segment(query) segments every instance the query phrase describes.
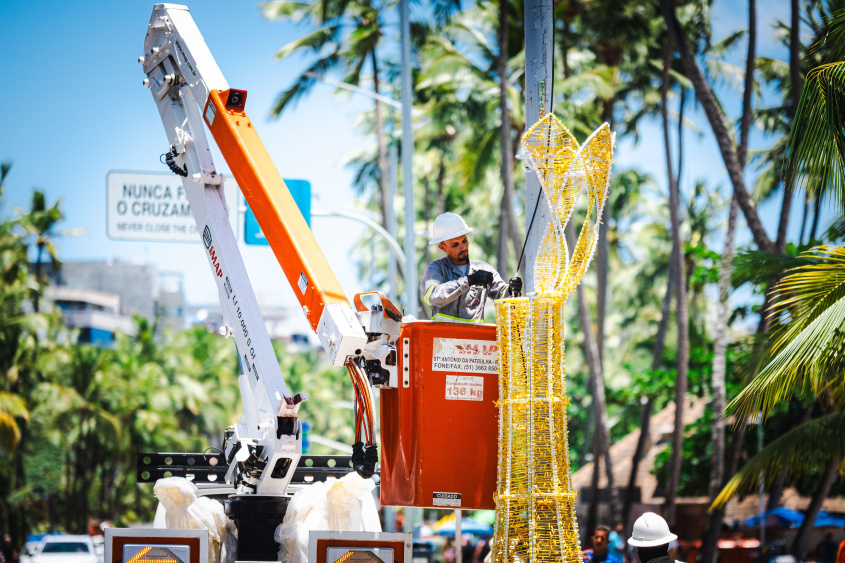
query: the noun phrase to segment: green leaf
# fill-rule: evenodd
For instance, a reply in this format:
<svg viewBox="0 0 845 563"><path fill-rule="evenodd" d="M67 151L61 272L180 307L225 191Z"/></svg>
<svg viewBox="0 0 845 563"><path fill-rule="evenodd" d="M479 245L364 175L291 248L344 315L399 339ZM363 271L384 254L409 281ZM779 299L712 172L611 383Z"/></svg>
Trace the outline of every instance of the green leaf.
<svg viewBox="0 0 845 563"><path fill-rule="evenodd" d="M826 188L838 210L845 210L845 170L842 165L845 154L845 139L841 133L845 128L845 114L842 110L845 105L845 63L839 62L820 66L808 73L802 91L800 101L789 137L788 159L784 168L794 167L795 173L791 181L793 185L807 189L813 195Z"/></svg>
<svg viewBox="0 0 845 563"><path fill-rule="evenodd" d="M798 479L807 479L818 473L820 469L826 466L845 449L845 413L836 413L815 419L796 428L773 441L750 460L734 475L715 499L711 509L723 506L732 496L757 490L760 476L764 474L764 484L767 488L780 477L782 469L787 468L787 482Z"/></svg>
<svg viewBox="0 0 845 563"><path fill-rule="evenodd" d="M338 29L335 27L322 27L287 44L278 50L275 55L278 60L282 60L293 53L300 50L311 50L315 51L320 49L333 40L335 34Z"/></svg>

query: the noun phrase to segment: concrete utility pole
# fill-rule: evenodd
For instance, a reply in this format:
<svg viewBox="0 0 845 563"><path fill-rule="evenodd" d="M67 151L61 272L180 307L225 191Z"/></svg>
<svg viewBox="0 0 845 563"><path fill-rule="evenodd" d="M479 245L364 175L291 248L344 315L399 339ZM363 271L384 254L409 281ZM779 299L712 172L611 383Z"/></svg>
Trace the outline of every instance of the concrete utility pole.
<svg viewBox="0 0 845 563"><path fill-rule="evenodd" d="M553 0L526 0L524 6L525 36L525 107L526 130L530 127L544 114L552 111L553 36ZM526 174L526 230L528 234L525 252L525 293L536 291L534 266L545 229L551 219L546 206L540 198L541 188L534 171ZM532 218L536 207L536 214L532 224Z"/></svg>
<svg viewBox="0 0 845 563"><path fill-rule="evenodd" d="M398 159L396 143L392 139L389 149L389 185L390 187L388 200L390 204L387 229L389 234L394 238L396 237L398 228L396 215L394 207L394 203L397 192ZM397 269L397 261L395 253L390 253L388 260L388 271L387 275L390 285L390 291L388 296L391 301L396 301L398 296Z"/></svg>
<svg viewBox="0 0 845 563"><path fill-rule="evenodd" d="M402 151L403 183L405 202L405 245L406 265L405 270L406 308L405 313L419 317L418 288L418 280L416 264L415 229L415 216L413 174L412 170L414 146L412 124L412 80L410 46L410 36L409 7L408 0L400 0L401 22L402 65L401 69L402 135Z"/></svg>

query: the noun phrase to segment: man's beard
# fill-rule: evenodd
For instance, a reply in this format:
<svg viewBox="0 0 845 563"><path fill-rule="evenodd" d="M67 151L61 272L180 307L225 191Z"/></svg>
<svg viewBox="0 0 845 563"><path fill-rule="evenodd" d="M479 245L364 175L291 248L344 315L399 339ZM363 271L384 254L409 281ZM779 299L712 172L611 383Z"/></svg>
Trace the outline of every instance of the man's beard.
<svg viewBox="0 0 845 563"><path fill-rule="evenodd" d="M458 257L458 261L462 264L469 264L469 256L467 251L462 257L459 253Z"/></svg>

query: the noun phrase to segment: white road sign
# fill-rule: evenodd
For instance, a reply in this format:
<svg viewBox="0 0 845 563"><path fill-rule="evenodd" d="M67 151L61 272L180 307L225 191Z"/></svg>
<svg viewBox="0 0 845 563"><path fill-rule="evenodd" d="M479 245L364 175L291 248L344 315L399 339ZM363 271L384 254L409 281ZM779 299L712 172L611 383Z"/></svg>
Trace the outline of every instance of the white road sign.
<svg viewBox="0 0 845 563"><path fill-rule="evenodd" d="M197 242L201 241L180 176L171 173L111 171L107 176L107 234L111 239L174 242ZM233 178L226 177L224 185L224 195L230 215L230 223L236 226L237 199L238 187Z"/></svg>

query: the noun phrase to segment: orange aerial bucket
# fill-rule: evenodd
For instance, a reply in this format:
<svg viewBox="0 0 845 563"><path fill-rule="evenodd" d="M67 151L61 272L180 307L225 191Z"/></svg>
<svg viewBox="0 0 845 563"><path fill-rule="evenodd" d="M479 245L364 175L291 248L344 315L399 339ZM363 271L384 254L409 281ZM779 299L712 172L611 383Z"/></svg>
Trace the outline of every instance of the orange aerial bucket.
<svg viewBox="0 0 845 563"><path fill-rule="evenodd" d="M495 325L443 322L418 321L403 324L397 346L399 382L396 389L381 389L381 501L382 505L466 509L494 509L498 448L498 351Z"/></svg>

